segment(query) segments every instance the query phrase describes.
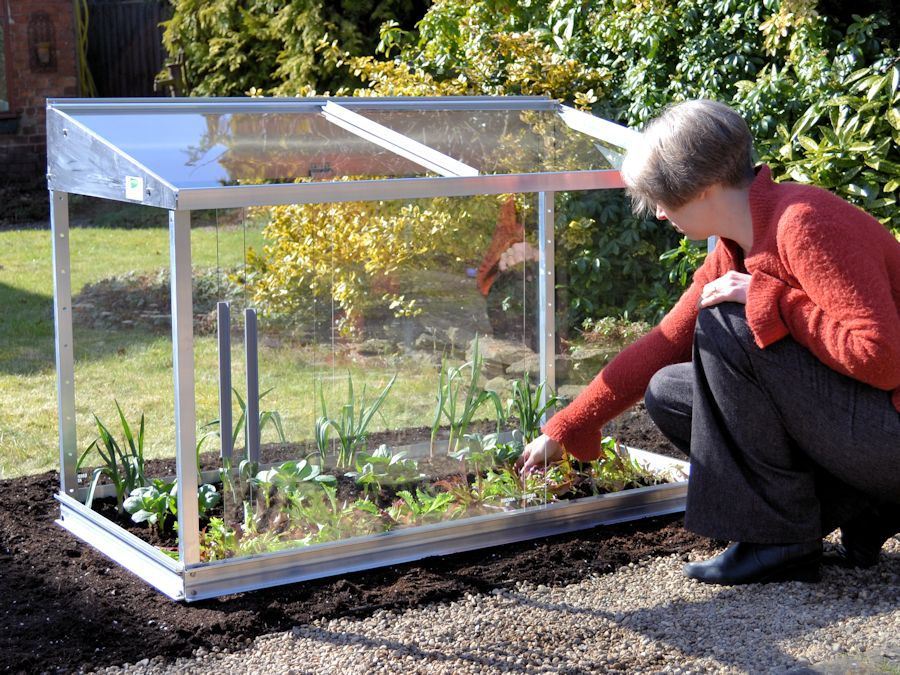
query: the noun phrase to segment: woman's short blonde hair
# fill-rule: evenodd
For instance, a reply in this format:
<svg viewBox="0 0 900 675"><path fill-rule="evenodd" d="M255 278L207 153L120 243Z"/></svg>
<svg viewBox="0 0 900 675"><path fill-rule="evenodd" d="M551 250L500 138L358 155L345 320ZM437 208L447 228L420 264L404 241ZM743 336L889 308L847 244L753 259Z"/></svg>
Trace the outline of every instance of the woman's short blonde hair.
<svg viewBox="0 0 900 675"><path fill-rule="evenodd" d="M629 149L622 168L622 176L637 214L654 214L658 204L672 208L679 208L710 186L718 184L728 187L744 187L754 179L752 139L748 126L742 117L728 106L711 100L694 100L670 105L646 127L640 141Z"/></svg>

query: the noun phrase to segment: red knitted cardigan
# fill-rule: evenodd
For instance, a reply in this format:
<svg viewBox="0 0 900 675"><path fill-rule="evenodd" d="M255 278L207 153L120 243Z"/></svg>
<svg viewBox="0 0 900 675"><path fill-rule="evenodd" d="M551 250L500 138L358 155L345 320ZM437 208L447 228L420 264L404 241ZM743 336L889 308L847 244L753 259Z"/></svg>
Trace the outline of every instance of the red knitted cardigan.
<svg viewBox="0 0 900 675"><path fill-rule="evenodd" d="M747 322L760 349L789 335L832 369L882 390L891 391L894 407L900 412L900 243L873 217L825 190L813 186L772 182L770 169L763 166L751 186L749 195L754 237L752 249L742 263L751 277L746 306ZM704 285L731 270L740 270L740 250L734 241L722 239L695 274L691 285L657 327L615 357L572 403L549 420L542 430L578 459L591 460L599 455L600 427L641 399L654 372L669 364L690 361L698 299Z"/></svg>

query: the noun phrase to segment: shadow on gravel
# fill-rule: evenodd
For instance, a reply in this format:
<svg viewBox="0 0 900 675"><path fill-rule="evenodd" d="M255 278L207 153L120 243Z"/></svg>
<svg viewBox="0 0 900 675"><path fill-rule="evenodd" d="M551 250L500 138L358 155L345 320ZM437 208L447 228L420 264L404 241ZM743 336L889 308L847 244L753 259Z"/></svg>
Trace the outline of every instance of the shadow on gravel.
<svg viewBox="0 0 900 675"><path fill-rule="evenodd" d="M762 585L756 584L739 587L705 587L715 595L700 601L688 601L678 598L653 607L633 611L617 612L577 607L569 604L545 603L514 593L507 595L523 605L538 609L581 616L587 622L598 620L615 624L676 649L689 658L709 658L744 672L787 671L807 672L808 663L788 655L778 646L778 642L792 641L839 624L850 618L872 616L892 611L900 604L900 554L886 554L878 566L868 570L848 570L824 566L822 581L816 584L792 583ZM884 612L873 611L873 601L888 601ZM699 583L684 579L684 585L689 588Z"/></svg>

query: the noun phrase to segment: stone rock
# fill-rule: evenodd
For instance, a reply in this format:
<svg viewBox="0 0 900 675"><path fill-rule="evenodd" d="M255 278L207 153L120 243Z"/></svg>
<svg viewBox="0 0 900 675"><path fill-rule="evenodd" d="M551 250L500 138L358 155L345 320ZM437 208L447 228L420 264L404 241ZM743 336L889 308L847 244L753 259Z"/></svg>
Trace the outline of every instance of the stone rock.
<svg viewBox="0 0 900 675"><path fill-rule="evenodd" d="M487 381L484 385L484 390L492 391L498 394L502 398L509 395L511 392L511 383L507 378L500 376L502 377L495 377Z"/></svg>
<svg viewBox="0 0 900 675"><path fill-rule="evenodd" d="M370 338L357 345L356 350L360 355L382 355L394 353L398 350L394 342L384 339Z"/></svg>
<svg viewBox="0 0 900 675"><path fill-rule="evenodd" d="M569 356L572 366L572 370L591 380L619 351L606 348L583 346L579 345L572 350Z"/></svg>
<svg viewBox="0 0 900 675"><path fill-rule="evenodd" d="M479 337L479 350L483 360L484 373L488 378L495 377L505 374L508 367L527 358L535 356L534 352L520 343L491 337ZM466 359L472 359L474 355L474 339L469 345L466 354Z"/></svg>
<svg viewBox="0 0 900 675"><path fill-rule="evenodd" d="M447 339L454 348L461 351L475 338L475 332L467 327L459 326L451 326L446 332Z"/></svg>
<svg viewBox="0 0 900 675"><path fill-rule="evenodd" d="M533 354L512 364L506 370L506 375L516 378L520 378L528 374L532 383L539 381L540 373L540 358L538 354Z"/></svg>
<svg viewBox="0 0 900 675"><path fill-rule="evenodd" d="M450 347L450 343L448 338L446 332L440 329L429 329L417 336L413 344L414 348L418 350L434 352L439 354L448 351Z"/></svg>

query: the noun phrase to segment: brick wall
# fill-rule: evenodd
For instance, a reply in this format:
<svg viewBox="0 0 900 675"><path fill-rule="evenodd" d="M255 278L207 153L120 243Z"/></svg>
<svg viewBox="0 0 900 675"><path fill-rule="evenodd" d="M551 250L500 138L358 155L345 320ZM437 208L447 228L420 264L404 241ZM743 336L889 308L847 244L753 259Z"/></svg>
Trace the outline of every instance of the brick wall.
<svg viewBox="0 0 900 675"><path fill-rule="evenodd" d="M44 175L46 171L45 107L47 97L70 97L78 95L76 55L76 33L73 0L0 0L4 33L7 44L7 82L11 104L10 115L0 120L0 180L27 179ZM29 21L36 12L47 13L53 27L55 66L50 73L33 66L29 46Z"/></svg>

